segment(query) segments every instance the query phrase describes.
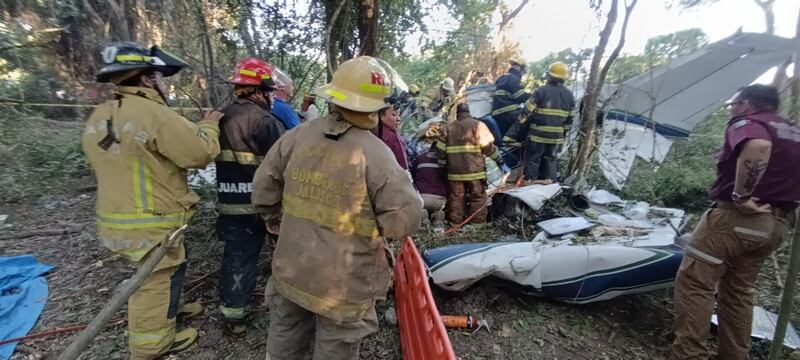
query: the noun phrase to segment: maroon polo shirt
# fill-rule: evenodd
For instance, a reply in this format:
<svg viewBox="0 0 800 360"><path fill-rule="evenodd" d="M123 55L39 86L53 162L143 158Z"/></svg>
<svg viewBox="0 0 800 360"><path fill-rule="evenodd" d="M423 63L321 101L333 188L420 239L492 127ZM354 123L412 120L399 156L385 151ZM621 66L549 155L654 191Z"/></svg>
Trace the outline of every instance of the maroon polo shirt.
<svg viewBox="0 0 800 360"><path fill-rule="evenodd" d="M446 190L446 175L442 166L438 164L435 151L430 150L416 156L413 160L411 171L414 183L416 187L421 194L430 194L445 197L447 193Z"/></svg>
<svg viewBox="0 0 800 360"><path fill-rule="evenodd" d="M372 130L374 134L380 138L383 141L396 157L397 162L404 170L408 170L409 166L407 156L407 146L404 141L396 131L385 124L381 121L379 121L378 126Z"/></svg>
<svg viewBox="0 0 800 360"><path fill-rule="evenodd" d="M717 179L710 191L710 196L712 200L730 201L735 184L737 160L743 146L748 140L759 139L770 141L772 145L770 160L766 171L759 182L752 196L759 198L763 202L790 212L795 208L800 197L800 128L794 126L785 119L772 112L760 112L731 119L728 124L725 134L725 142L719 155L717 163Z"/></svg>

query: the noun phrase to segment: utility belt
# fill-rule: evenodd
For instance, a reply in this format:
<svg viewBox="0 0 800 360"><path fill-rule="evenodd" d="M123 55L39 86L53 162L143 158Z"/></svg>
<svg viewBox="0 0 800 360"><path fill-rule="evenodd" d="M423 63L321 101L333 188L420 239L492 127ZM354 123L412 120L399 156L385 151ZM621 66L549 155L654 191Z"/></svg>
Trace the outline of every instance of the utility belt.
<svg viewBox="0 0 800 360"><path fill-rule="evenodd" d="M710 208L716 208L730 210L739 210L735 203L727 201L716 200ZM788 219L791 212L788 212L778 207L770 205L770 209L773 216L784 219Z"/></svg>

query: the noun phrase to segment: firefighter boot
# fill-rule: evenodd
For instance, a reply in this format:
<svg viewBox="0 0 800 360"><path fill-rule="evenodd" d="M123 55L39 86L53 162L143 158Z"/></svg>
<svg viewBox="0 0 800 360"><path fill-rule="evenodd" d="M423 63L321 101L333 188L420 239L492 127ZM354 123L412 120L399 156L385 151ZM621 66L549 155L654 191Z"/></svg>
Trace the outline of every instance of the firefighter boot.
<svg viewBox="0 0 800 360"><path fill-rule="evenodd" d="M187 328L175 334L175 339L168 351L167 354L173 354L187 349L196 343L198 339L199 335L197 329L193 328Z"/></svg>
<svg viewBox="0 0 800 360"><path fill-rule="evenodd" d="M180 319L190 319L199 315L204 312L204 307L198 302L191 303L184 303L181 307L177 315Z"/></svg>

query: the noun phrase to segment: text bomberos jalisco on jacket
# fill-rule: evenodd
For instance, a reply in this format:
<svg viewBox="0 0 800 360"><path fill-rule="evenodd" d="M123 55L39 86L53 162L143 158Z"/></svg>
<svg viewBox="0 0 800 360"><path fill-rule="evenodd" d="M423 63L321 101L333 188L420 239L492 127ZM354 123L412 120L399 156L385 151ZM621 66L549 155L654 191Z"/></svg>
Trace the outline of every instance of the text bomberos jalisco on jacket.
<svg viewBox="0 0 800 360"><path fill-rule="evenodd" d="M339 109L327 116L304 124L280 138L270 150L255 175L253 204L268 219L278 217L283 210L277 249L274 254L272 280L280 293L293 302L313 312L337 321L354 321L360 319L376 300L384 297L391 280L386 239L401 239L411 233L420 225L422 202L404 171L398 165L393 155L381 141L367 130L370 126L357 127L358 119L344 120L343 116L370 116Z"/></svg>
<svg viewBox="0 0 800 360"><path fill-rule="evenodd" d="M186 168L204 168L216 157L220 150L218 139L219 129L217 125L209 122L192 123L167 107L154 89L135 87L120 87L117 92L118 98L99 105L87 122L84 134L84 151L96 171L98 182L97 219L98 235L106 247L113 251L123 253L138 262L173 230L187 223L195 211L194 207L200 197L189 188L186 179ZM121 141L112 143L108 150L104 150L96 144L108 134L109 126L113 127L113 132Z"/></svg>

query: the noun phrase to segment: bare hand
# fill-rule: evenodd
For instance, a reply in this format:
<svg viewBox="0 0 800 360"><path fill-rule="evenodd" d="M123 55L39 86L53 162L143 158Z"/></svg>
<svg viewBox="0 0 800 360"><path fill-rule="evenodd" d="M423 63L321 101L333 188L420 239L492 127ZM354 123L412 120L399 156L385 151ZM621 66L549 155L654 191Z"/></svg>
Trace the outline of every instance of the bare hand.
<svg viewBox="0 0 800 360"><path fill-rule="evenodd" d="M737 210L744 214L752 214L771 213L771 208L769 204L760 205L756 202L760 199L753 197L744 202L736 203Z"/></svg>
<svg viewBox="0 0 800 360"><path fill-rule="evenodd" d="M203 119L203 121L212 122L210 123L218 124L221 119L225 114L221 112L216 110L213 110L206 113Z"/></svg>
<svg viewBox="0 0 800 360"><path fill-rule="evenodd" d="M273 235L278 235L280 231L280 220L281 219L277 218L276 219L268 220L266 223L267 232Z"/></svg>

